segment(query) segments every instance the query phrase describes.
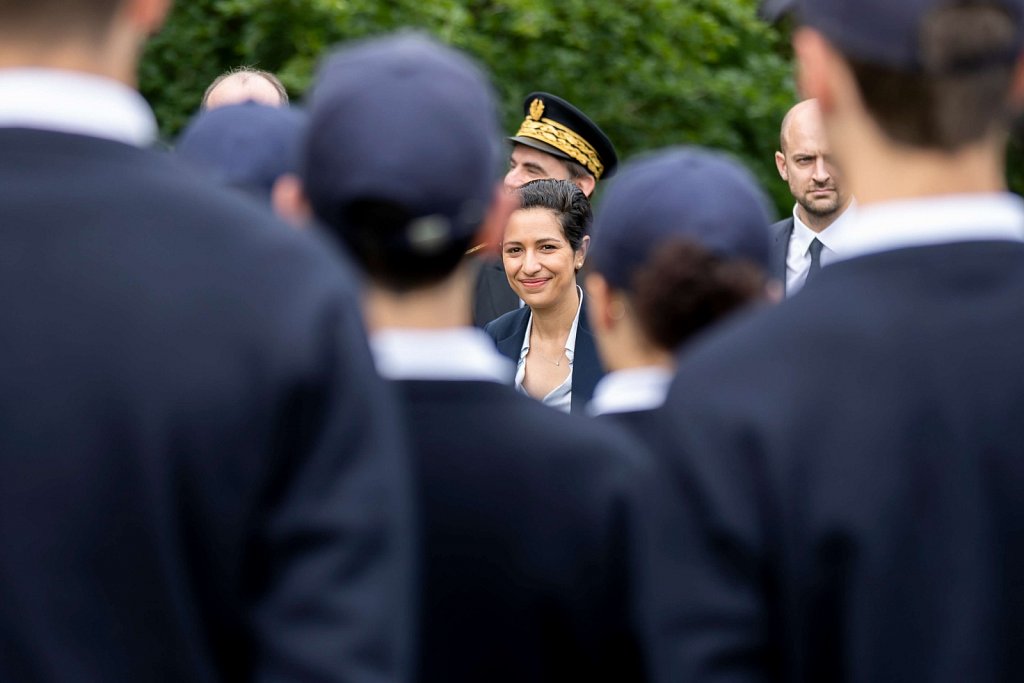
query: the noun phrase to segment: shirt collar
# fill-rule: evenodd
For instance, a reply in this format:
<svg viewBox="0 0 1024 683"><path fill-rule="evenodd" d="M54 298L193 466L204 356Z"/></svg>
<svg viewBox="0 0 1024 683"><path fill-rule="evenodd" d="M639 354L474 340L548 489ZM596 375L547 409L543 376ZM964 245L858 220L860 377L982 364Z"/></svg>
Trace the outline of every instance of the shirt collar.
<svg viewBox="0 0 1024 683"><path fill-rule="evenodd" d="M565 343L565 348L566 356L571 364L574 358L574 354L575 344L583 302L584 293L581 287L577 284L577 289L579 297L579 303L576 314L569 333ZM530 340L532 329L533 313L531 310L522 346L520 356L520 360L524 359L527 355L530 348Z"/></svg>
<svg viewBox="0 0 1024 683"><path fill-rule="evenodd" d="M134 90L119 82L99 76L62 70L36 68L0 69L0 128L31 128L108 139L140 147L148 146L156 140L157 126L152 112L145 100Z"/></svg>
<svg viewBox="0 0 1024 683"><path fill-rule="evenodd" d="M847 258L907 247L947 244L956 242L997 240L1024 241L1024 200L1009 193L950 195L861 206L850 231L850 238L841 257Z"/></svg>
<svg viewBox="0 0 1024 683"><path fill-rule="evenodd" d="M846 245L850 239L850 235L856 228L851 228L857 209L855 200L851 200L846 209L826 228L820 232L813 232L800 218L797 210L799 205L795 205L793 210L794 228L790 241L795 244L801 254L806 253L814 239L818 239L823 244L825 248L837 254L843 253L846 249Z"/></svg>
<svg viewBox="0 0 1024 683"><path fill-rule="evenodd" d="M371 335L370 344L377 370L382 377L395 380L441 380L488 381L510 385L514 369L510 361L498 352L491 338L480 329L468 327L435 330L389 329Z"/></svg>
<svg viewBox="0 0 1024 683"><path fill-rule="evenodd" d="M668 368L653 366L612 372L606 375L597 383L593 398L586 408L591 415L644 411L658 408L664 403L669 387L674 375Z"/></svg>

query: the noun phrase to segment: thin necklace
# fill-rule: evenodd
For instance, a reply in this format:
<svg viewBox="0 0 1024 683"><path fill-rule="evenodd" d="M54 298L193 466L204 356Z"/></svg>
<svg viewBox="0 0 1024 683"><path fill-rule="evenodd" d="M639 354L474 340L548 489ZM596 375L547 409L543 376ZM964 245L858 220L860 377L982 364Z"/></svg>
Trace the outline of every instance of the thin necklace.
<svg viewBox="0 0 1024 683"><path fill-rule="evenodd" d="M559 357L557 361L552 361L539 353L537 353L538 357L558 367L560 367L561 360L564 356L564 349L563 354Z"/></svg>

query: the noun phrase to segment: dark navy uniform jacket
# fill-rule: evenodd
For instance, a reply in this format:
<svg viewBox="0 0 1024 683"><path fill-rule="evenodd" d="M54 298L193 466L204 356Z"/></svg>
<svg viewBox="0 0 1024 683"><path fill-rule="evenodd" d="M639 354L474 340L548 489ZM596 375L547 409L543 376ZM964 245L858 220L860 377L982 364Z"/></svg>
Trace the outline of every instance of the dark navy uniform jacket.
<svg viewBox="0 0 1024 683"><path fill-rule="evenodd" d="M406 411L414 456L422 543L419 663L419 680L432 682L485 681L502 682L643 681L644 671L638 647L639 626L633 616L636 550L636 523L652 473L649 460L633 444L608 426L554 411L496 381L410 380L395 381Z"/></svg>
<svg viewBox="0 0 1024 683"><path fill-rule="evenodd" d="M822 271L815 285L776 308L737 323L684 358L667 401L660 433L673 452L669 460L679 508L665 512L654 612L658 636L655 641L658 681L877 681L984 682L1020 680L1024 661L1024 244L995 241L906 248L835 263Z"/></svg>
<svg viewBox="0 0 1024 683"><path fill-rule="evenodd" d="M349 276L328 250L238 200L208 189L163 155L102 139L44 131L3 129L0 134L0 416L0 681L47 681L394 680L399 677L399 627L410 609L406 586L408 531L398 525L406 465L396 442L392 407L372 369Z"/></svg>
<svg viewBox="0 0 1024 683"><path fill-rule="evenodd" d="M574 353L571 404L571 413L575 415L583 415L587 404L593 396L594 390L601 377L605 374L598 354L593 334L590 330L585 305L580 312ZM531 312L530 308L525 306L508 313L486 325L484 329L494 340L499 352L518 364Z"/></svg>

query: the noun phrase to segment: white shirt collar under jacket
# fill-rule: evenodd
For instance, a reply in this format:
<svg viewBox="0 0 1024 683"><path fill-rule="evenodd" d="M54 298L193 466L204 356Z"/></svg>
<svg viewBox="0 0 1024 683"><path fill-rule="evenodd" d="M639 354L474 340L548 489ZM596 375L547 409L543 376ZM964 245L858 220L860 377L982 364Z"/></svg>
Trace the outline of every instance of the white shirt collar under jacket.
<svg viewBox="0 0 1024 683"><path fill-rule="evenodd" d="M794 227L789 241L786 260L786 288L787 296L794 294L802 288L806 280L811 263L810 246L813 240L817 239L822 243L821 262L822 268L837 260L839 255L845 252L845 245L849 239L856 210L856 202L851 200L850 206L827 228L817 234L803 223L795 206L793 211Z"/></svg>
<svg viewBox="0 0 1024 683"><path fill-rule="evenodd" d="M574 352L584 294L582 288L577 285L579 303L577 311L564 347L570 368L569 374L563 382L542 399L542 403L567 413L571 411L571 404ZM522 385L525 379L526 359L530 349L530 340L532 329L533 314L531 310L527 326L515 376L514 384L517 391L527 394Z"/></svg>
<svg viewBox="0 0 1024 683"><path fill-rule="evenodd" d="M1009 193L951 195L874 204L860 207L851 230L851 234L841 259L902 248L972 241L1024 241L1024 200Z"/></svg>
<svg viewBox="0 0 1024 683"><path fill-rule="evenodd" d="M489 381L507 385L513 373L512 363L498 352L491 338L480 329L469 327L433 330L409 329L389 329L371 335L370 345L378 373L385 378L395 380L434 380Z"/></svg>
<svg viewBox="0 0 1024 683"><path fill-rule="evenodd" d="M658 366L651 366L613 372L604 376L596 386L593 399L588 405L588 413L595 416L604 414L634 412L652 410L662 406L664 402L674 375L670 369Z"/></svg>
<svg viewBox="0 0 1024 683"><path fill-rule="evenodd" d="M156 140L157 128L155 117L145 100L134 90L112 79L76 72L37 68L0 69L0 128L27 128L75 134L112 140L140 147L148 146Z"/></svg>

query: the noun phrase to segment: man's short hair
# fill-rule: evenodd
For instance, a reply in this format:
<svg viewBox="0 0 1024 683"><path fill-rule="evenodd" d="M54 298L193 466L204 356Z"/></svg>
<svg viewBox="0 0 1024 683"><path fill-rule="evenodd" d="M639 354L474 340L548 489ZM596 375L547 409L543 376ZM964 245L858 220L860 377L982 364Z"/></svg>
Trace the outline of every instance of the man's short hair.
<svg viewBox="0 0 1024 683"><path fill-rule="evenodd" d="M921 28L922 69L906 70L878 65L846 56L853 73L866 108L887 136L896 143L951 152L981 140L991 132L1010 125L1012 117L1008 96L1014 72L1015 24L1009 12L1003 7L988 2L975 2L944 6L933 11Z"/></svg>
<svg viewBox="0 0 1024 683"><path fill-rule="evenodd" d="M0 0L0 36L12 36L23 38L45 35L54 38L82 34L97 38L102 37L110 26L122 0Z"/></svg>
<svg viewBox="0 0 1024 683"><path fill-rule="evenodd" d="M270 72L246 66L239 66L231 69L221 74L209 85L205 91L201 101L201 108L206 109L211 94L215 88L227 79L231 77L238 76L245 78L262 78L271 84L277 92L281 99L281 104L285 105L289 103L289 97L286 88L277 76Z"/></svg>

